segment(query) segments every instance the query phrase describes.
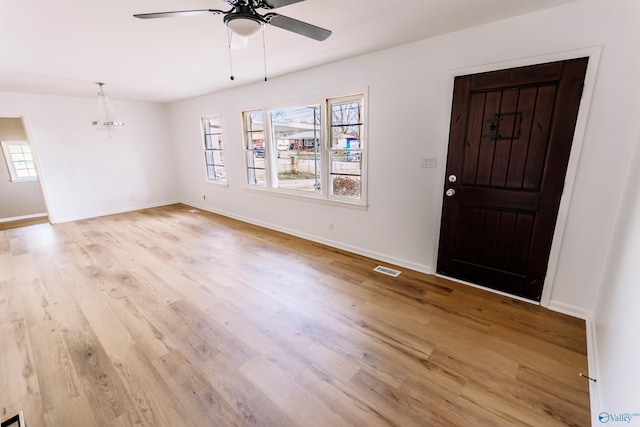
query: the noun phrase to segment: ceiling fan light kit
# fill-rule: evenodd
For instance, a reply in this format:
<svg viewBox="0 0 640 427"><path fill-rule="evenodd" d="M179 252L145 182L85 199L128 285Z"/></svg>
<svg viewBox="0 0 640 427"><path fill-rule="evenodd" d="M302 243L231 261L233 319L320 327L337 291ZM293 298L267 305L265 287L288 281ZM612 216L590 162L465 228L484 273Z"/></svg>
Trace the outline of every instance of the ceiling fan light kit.
<svg viewBox="0 0 640 427"><path fill-rule="evenodd" d="M223 21L230 30L241 37L250 37L256 35L261 29L262 31L265 22L263 18L255 13L245 12L237 12L235 13L225 15Z"/></svg>

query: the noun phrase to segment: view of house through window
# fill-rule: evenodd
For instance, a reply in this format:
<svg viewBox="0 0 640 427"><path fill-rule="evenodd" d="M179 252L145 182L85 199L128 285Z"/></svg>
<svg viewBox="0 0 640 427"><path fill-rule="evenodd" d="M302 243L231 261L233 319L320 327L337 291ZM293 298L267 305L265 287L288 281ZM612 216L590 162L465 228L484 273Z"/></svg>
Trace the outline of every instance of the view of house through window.
<svg viewBox="0 0 640 427"><path fill-rule="evenodd" d="M222 132L222 128L219 116L214 116L202 118L204 142L205 158L207 173L207 179L213 182L226 183L226 169L224 163L224 152Z"/></svg>
<svg viewBox="0 0 640 427"><path fill-rule="evenodd" d="M365 151L364 136L364 95L330 99L321 104L312 104L264 111L258 110L243 113L248 184L254 186L330 199L364 203L364 183L363 160Z"/></svg>
<svg viewBox="0 0 640 427"><path fill-rule="evenodd" d="M37 179L37 175L33 158L29 144L25 141L2 141L2 147L5 159L10 173L11 181L22 181L35 180Z"/></svg>
<svg viewBox="0 0 640 427"><path fill-rule="evenodd" d="M270 112L271 124L271 139L274 143L274 147L277 151L277 183L273 186L279 188L309 192L321 192L321 158L320 105L314 105L277 110Z"/></svg>

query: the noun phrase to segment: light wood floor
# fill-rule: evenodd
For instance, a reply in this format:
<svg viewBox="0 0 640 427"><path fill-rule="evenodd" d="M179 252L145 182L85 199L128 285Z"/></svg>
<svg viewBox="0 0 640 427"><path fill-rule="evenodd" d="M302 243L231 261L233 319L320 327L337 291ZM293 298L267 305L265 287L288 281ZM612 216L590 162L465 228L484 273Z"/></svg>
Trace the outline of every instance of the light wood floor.
<svg viewBox="0 0 640 427"><path fill-rule="evenodd" d="M207 213L190 213L184 204L55 225L43 224L0 232L0 418L4 420L22 410L29 426L62 426L422 426L589 425L588 383L578 373L587 373L584 322L536 306L406 270L397 279L373 272L375 261Z"/></svg>

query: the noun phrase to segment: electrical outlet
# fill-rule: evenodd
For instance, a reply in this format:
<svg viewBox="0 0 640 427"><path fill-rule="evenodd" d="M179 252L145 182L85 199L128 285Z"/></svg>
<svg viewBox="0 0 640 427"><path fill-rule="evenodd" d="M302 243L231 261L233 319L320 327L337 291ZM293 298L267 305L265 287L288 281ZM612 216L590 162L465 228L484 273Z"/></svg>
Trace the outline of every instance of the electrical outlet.
<svg viewBox="0 0 640 427"><path fill-rule="evenodd" d="M330 221L329 224L329 230L332 231L334 230L334 225L333 221Z"/></svg>
<svg viewBox="0 0 640 427"><path fill-rule="evenodd" d="M203 200L206 200L206 195L203 195Z"/></svg>

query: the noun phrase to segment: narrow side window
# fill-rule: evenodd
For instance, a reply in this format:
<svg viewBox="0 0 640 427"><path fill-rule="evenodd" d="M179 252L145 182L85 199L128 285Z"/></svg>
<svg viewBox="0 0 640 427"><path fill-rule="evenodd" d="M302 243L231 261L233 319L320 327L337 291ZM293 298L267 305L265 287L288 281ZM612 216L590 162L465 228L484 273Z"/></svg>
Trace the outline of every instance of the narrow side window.
<svg viewBox="0 0 640 427"><path fill-rule="evenodd" d="M351 97L330 99L328 103L329 129L329 193L331 198L341 198L363 200L363 186L365 181L363 170L363 160L365 152L364 129L364 96Z"/></svg>
<svg viewBox="0 0 640 427"><path fill-rule="evenodd" d="M262 111L243 112L245 154L247 169L247 183L252 186L267 187L268 164L266 156L266 151L264 126L263 115Z"/></svg>
<svg viewBox="0 0 640 427"><path fill-rule="evenodd" d="M202 117L202 123L207 180L211 182L226 184L227 180L226 169L224 161L224 149L222 127L219 116Z"/></svg>

